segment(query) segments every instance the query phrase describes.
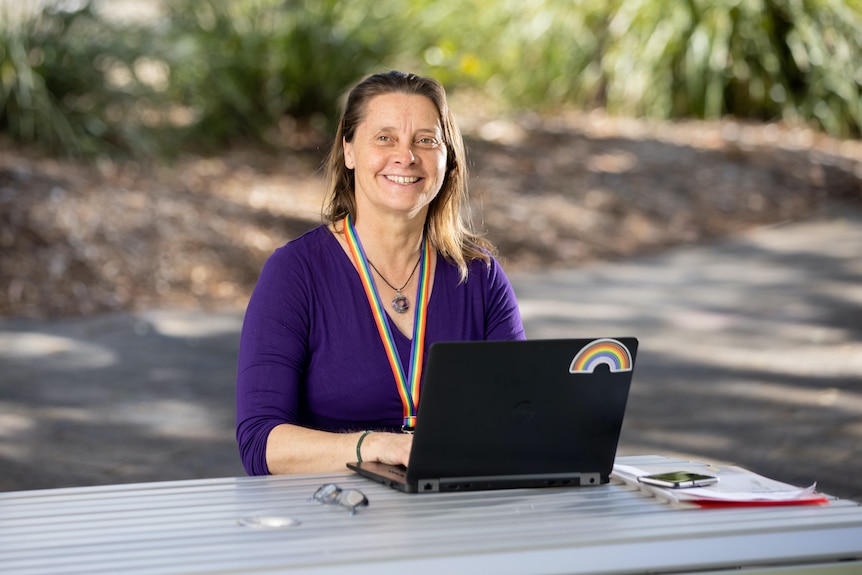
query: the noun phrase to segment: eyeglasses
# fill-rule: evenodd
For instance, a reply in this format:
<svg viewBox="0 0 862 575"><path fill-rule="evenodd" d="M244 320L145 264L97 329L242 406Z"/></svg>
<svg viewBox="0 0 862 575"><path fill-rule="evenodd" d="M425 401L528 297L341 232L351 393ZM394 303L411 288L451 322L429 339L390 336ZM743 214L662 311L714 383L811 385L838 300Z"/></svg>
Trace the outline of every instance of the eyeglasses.
<svg viewBox="0 0 862 575"><path fill-rule="evenodd" d="M357 507L367 507L369 503L367 497L360 491L356 489L342 489L334 483L324 485L317 489L311 499L314 502L326 505L337 504L347 508L351 515L355 515Z"/></svg>

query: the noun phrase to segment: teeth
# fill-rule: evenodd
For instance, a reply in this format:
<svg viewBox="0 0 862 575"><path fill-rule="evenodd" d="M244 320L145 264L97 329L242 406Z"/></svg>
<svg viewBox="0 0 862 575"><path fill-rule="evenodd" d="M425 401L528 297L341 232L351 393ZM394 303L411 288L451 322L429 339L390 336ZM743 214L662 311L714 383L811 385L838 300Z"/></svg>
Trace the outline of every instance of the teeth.
<svg viewBox="0 0 862 575"><path fill-rule="evenodd" d="M412 177L392 176L386 176L387 179L396 183L403 184L411 184L416 182L420 178L416 177Z"/></svg>

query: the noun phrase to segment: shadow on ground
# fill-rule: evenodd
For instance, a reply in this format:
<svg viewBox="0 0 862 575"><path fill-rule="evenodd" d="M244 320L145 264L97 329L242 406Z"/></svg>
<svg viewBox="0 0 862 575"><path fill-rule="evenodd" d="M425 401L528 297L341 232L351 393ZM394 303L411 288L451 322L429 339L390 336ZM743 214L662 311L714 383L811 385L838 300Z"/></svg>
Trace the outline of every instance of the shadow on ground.
<svg viewBox="0 0 862 575"><path fill-rule="evenodd" d="M34 321L4 322L0 328L0 362L3 374L0 386L0 438L1 489L6 490L237 475L243 474L234 439L234 378L240 314L149 313L136 316L126 314L46 323Z"/></svg>

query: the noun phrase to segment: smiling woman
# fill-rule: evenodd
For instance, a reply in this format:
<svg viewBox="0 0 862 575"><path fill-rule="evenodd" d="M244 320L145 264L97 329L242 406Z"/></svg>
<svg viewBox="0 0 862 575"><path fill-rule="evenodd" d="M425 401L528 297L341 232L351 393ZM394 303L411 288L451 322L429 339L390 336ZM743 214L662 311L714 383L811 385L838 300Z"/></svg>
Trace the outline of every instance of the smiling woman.
<svg viewBox="0 0 862 575"><path fill-rule="evenodd" d="M359 211L362 204L371 203L376 208L369 213L385 218L389 216L399 221L404 214L409 218L420 218L441 187L445 176L446 160L446 147L443 141L438 112L432 102L423 96L395 93L378 96L369 102L365 120L359 125L352 141L343 140L345 167L354 171L355 197Z"/></svg>
<svg viewBox="0 0 862 575"><path fill-rule="evenodd" d="M323 225L275 251L265 265L248 306L240 344L237 386L237 437L244 465L250 474L340 471L352 460L407 464L413 440L408 431L415 427L425 354L434 341L524 339L524 332L513 290L488 245L471 230L464 210L467 203L467 174L463 143L441 85L434 80L400 72L372 75L350 91L328 161L329 196Z"/></svg>
<svg viewBox="0 0 862 575"><path fill-rule="evenodd" d="M429 203L435 198L443 183L446 165L446 151L437 111L432 102L423 96L396 93L377 96L368 104L365 119L359 126L351 142L343 138L345 166L354 173L355 199L359 211L373 203L374 209L369 210L371 216L400 221L405 215L408 220L422 217ZM364 221L356 225L367 225Z"/></svg>

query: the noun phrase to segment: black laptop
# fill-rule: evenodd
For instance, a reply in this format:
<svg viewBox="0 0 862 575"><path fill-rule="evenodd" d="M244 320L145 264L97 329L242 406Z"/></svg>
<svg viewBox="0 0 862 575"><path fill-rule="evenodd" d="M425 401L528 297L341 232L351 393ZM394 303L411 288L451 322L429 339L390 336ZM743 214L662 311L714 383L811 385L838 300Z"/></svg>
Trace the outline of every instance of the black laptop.
<svg viewBox="0 0 862 575"><path fill-rule="evenodd" d="M630 387L638 344L635 337L435 343L429 350L410 459L407 468L374 462L348 463L348 467L359 474L405 492L415 493L533 487L597 485L608 482L614 461Z"/></svg>

